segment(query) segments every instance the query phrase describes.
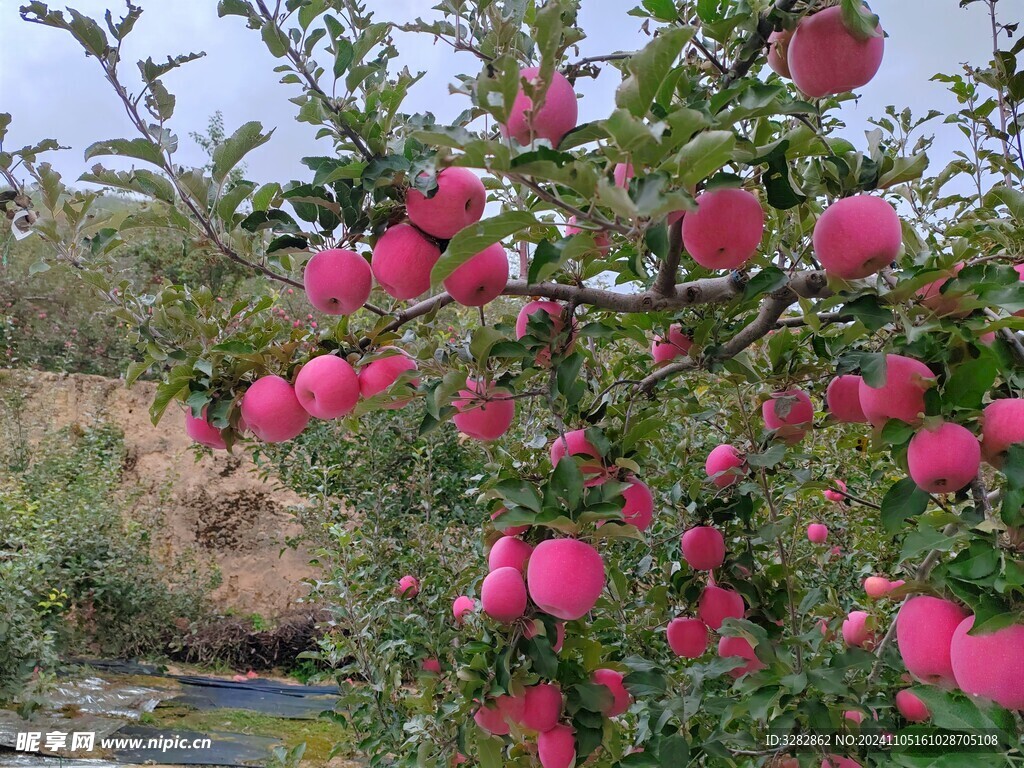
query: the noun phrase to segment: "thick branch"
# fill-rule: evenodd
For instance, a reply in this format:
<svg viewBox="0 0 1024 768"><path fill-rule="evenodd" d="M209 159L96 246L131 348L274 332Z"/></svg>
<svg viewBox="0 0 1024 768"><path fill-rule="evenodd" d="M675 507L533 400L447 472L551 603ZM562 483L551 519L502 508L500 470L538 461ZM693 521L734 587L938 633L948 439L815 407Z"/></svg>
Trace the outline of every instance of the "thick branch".
<svg viewBox="0 0 1024 768"><path fill-rule="evenodd" d="M664 295L672 295L675 286L678 267L683 247L681 230L683 225L681 217L669 227L668 252L659 270L654 286L655 291Z"/></svg>

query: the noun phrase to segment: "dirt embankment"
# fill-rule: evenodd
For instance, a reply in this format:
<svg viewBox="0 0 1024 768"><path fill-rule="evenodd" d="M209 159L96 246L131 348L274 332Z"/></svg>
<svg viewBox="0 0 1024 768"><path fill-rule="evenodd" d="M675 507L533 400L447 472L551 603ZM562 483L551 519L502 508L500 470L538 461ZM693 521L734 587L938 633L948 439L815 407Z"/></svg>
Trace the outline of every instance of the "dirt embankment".
<svg viewBox="0 0 1024 768"><path fill-rule="evenodd" d="M62 374L24 370L1 370L0 392L14 390L23 401L17 416L30 445L52 429L112 423L123 431L126 450L124 476L126 498L134 498L150 512L156 505L163 523L153 533L158 556L169 562L182 553L218 567L223 581L212 597L219 609L276 619L302 608L295 602L308 592L302 580L314 576L306 550L286 548L285 540L302 531L288 510L304 503L298 495L257 477L251 460L244 453L205 455L197 462L180 415L170 410L158 427L151 425L148 410L155 387L141 381L128 390L121 380L78 374Z"/></svg>

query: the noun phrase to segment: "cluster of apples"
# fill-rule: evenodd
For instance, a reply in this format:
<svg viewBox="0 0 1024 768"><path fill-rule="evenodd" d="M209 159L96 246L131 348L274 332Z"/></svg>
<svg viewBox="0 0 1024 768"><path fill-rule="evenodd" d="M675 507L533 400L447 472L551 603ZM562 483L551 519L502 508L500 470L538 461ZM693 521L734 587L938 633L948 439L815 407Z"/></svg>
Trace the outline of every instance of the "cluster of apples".
<svg viewBox="0 0 1024 768"><path fill-rule="evenodd" d="M318 356L305 363L296 375L294 385L282 376L270 375L257 378L241 397L238 431L251 433L263 442L276 443L293 439L303 432L311 418L330 420L341 418L352 412L361 397L367 399L390 389L404 373L417 370L417 363L404 351L394 347L383 347L379 351L383 356L368 363L357 373L347 360L332 354ZM199 417L194 417L187 409L185 415L186 433L196 442L214 449L226 449L223 433L211 424L205 408ZM384 407L399 408L408 402L409 398L399 398ZM417 387L418 381L414 378L409 384Z"/></svg>
<svg viewBox="0 0 1024 768"><path fill-rule="evenodd" d="M723 565L727 553L723 533L713 526L697 526L689 529L681 536L680 545L683 559L694 571L709 571L709 580L698 600L696 616L675 617L667 626L666 633L669 646L676 656L691 659L699 658L706 652L709 642L709 630L719 631L726 618L742 619L746 612L746 604L739 592L715 584L713 571ZM743 637L722 636L719 640L717 650L719 657L740 659L745 662L728 672L734 678L762 669L764 665L756 656L753 646Z"/></svg>

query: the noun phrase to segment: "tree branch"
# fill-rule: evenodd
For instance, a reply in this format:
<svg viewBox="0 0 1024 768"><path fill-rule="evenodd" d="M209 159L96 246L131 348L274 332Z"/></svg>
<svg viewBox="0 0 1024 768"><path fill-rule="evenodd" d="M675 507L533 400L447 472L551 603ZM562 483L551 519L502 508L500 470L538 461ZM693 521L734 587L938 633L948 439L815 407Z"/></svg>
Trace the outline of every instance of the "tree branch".
<svg viewBox="0 0 1024 768"><path fill-rule="evenodd" d="M683 247L681 230L682 226L682 217L669 227L668 252L659 270L654 286L655 291L664 295L672 295L675 287L677 272Z"/></svg>
<svg viewBox="0 0 1024 768"><path fill-rule="evenodd" d="M769 19L770 14L760 15L756 31L743 47L751 49L747 56L736 61L729 70L724 79L725 85L729 85L747 74L753 64L762 54L768 43L768 39L774 30L774 26ZM789 12L796 3L796 0L777 0L774 4L774 10Z"/></svg>

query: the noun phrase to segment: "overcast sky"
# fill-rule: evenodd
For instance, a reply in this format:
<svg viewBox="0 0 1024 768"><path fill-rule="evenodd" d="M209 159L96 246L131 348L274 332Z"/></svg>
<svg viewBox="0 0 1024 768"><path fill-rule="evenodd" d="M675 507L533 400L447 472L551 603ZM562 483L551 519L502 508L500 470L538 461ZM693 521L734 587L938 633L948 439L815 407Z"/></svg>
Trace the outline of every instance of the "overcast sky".
<svg viewBox="0 0 1024 768"><path fill-rule="evenodd" d="M156 59L191 51L205 51L207 56L167 76L164 81L178 99L173 125L180 138L179 163L202 164L202 154L188 137L189 131L202 131L214 110L221 109L229 132L245 121L256 120L277 130L272 141L247 157L249 179L260 181L309 178L299 160L302 156L328 153L331 145L314 141L312 127L293 121L294 106L286 100L298 87L279 84L272 60L259 38L240 17L216 18L216 0L135 0L146 10L125 47L125 78L137 75L133 61L152 55ZM53 161L69 181L91 166L81 158L84 148L96 140L134 135L118 101L101 76L95 60L88 60L66 32L20 21L17 0L0 0L0 47L5 61L0 69L0 110L14 115L5 149L52 137L72 149ZM908 107L921 116L930 108L953 112L957 105L941 84L928 81L934 73L959 71L960 61L983 65L991 58L991 34L983 2L961 11L956 0L872 0L872 4L889 36L880 74L861 91L862 99L844 109L848 137L863 149L867 117L880 116L888 103ZM425 36L398 33L398 45L409 68L428 72L406 102L405 112L433 111L441 122L454 118L466 105L462 97L449 97L447 87L455 72L477 72L478 66L470 54L456 54ZM582 23L589 36L580 46L582 56L641 47L647 39L638 32L639 20L626 14L637 0L583 0ZM612 69L596 81L582 80L581 121L608 115L619 75ZM407 20L432 14L430 0L365 0L385 20ZM954 129L934 123L940 138L932 155L932 168L941 167L962 139ZM74 7L99 19L107 6L121 10L112 0L78 0ZM1019 0L1001 3L1004 14Z"/></svg>

